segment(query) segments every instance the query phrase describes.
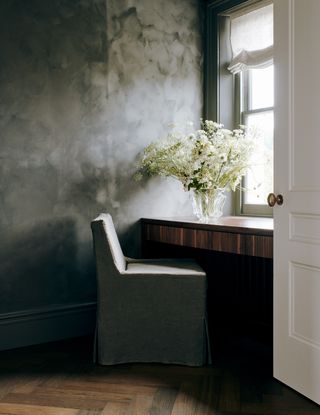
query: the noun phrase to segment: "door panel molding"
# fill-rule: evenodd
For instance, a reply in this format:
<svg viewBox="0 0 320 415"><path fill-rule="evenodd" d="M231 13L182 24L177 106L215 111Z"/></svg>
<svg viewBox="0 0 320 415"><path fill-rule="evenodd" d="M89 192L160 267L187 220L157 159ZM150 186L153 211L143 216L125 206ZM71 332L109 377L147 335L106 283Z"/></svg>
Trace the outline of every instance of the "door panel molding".
<svg viewBox="0 0 320 415"><path fill-rule="evenodd" d="M289 213L289 240L293 242L299 242L320 245L320 214Z"/></svg>
<svg viewBox="0 0 320 415"><path fill-rule="evenodd" d="M294 115L294 0L288 0L288 12L289 16L288 23L288 99L289 103L288 107L288 127L289 163L289 191L293 191L296 190L294 171L295 149L294 142L295 144Z"/></svg>
<svg viewBox="0 0 320 415"><path fill-rule="evenodd" d="M320 314L320 303L317 298L316 294L320 289L320 268L298 263L292 261L289 265L289 336L300 342L316 348L320 351L320 326L316 323L317 318Z"/></svg>
<svg viewBox="0 0 320 415"><path fill-rule="evenodd" d="M289 0L289 17L288 50L288 59L289 63L288 68L289 96L289 155L289 191L298 192L320 192L320 185L316 184L319 171L314 172L309 170L309 168L318 166L312 158L317 156L318 151L310 153L310 163L305 162L305 157L302 159L301 143L304 139L301 130L301 113L305 119L307 111L301 111L298 107L300 100L306 100L306 97L301 96L301 91L297 90L296 86L301 86L301 82L296 81L301 79L301 72L299 72L299 65L304 60L297 56L296 49L301 53L300 40L296 41L296 32L301 31L300 23L298 19L299 7L309 7L305 4L301 5L301 1L293 0ZM310 102L308 111L312 113L313 106ZM312 129L312 124L315 129L314 123L309 123L309 128ZM307 103L304 104L303 109L307 109ZM308 145L302 148L307 151ZM317 88L316 83L312 88ZM310 139L306 134L306 140ZM304 162L302 167L300 161ZM298 146L300 142L300 147L297 151ZM312 69L312 64L310 64L310 69Z"/></svg>

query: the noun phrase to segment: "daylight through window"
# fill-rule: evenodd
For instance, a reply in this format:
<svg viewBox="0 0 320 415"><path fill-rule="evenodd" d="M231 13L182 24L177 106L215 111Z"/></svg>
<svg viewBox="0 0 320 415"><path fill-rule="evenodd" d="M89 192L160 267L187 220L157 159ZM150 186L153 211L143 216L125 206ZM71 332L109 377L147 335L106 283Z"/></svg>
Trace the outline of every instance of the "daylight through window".
<svg viewBox="0 0 320 415"><path fill-rule="evenodd" d="M237 106L240 110L239 121L247 126L257 137L258 145L251 161L252 166L243 181L243 187L247 190L240 193L241 213L248 214L267 214L271 212L267 204L267 195L273 191L273 166L274 104L273 36L273 5L269 4L245 13L238 12L231 16L231 33L232 59L228 68L238 79L237 85L239 90L234 92L236 97L239 101Z"/></svg>

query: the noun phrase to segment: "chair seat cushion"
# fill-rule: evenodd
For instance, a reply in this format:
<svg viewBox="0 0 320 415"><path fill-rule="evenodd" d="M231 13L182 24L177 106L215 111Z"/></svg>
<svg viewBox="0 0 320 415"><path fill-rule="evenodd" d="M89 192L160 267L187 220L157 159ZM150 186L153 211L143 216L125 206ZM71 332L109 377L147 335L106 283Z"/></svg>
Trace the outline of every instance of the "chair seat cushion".
<svg viewBox="0 0 320 415"><path fill-rule="evenodd" d="M183 259L166 259L164 260L144 260L131 262L127 263L126 271L130 274L156 274L189 275L204 276L206 275L202 268L193 260Z"/></svg>

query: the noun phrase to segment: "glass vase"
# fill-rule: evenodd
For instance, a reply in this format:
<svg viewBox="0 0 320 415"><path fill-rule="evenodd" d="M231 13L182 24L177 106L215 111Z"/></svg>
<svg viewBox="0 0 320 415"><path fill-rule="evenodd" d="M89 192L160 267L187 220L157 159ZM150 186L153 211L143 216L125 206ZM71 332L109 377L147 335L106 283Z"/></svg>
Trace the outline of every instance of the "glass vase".
<svg viewBox="0 0 320 415"><path fill-rule="evenodd" d="M225 191L224 189L214 189L216 190L196 191L192 191L192 198L193 212L196 217L202 222L206 223L211 219L217 219L223 215L223 209L226 198Z"/></svg>

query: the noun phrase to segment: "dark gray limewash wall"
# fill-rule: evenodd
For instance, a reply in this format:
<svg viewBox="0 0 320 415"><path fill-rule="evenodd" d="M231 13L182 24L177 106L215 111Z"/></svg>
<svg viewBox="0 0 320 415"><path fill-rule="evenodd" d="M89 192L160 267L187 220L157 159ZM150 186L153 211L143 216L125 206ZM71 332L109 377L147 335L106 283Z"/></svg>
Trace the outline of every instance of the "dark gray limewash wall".
<svg viewBox="0 0 320 415"><path fill-rule="evenodd" d="M197 121L201 115L202 93L202 59L197 0L5 0L0 2L0 304L0 313L37 308L58 304L78 303L95 300L95 281L90 222L99 212L108 211L113 215L126 254L135 255L138 251L138 218L151 215L166 216L191 213L188 196L176 181L156 179L136 183L132 179L137 155L150 141L164 134L170 122Z"/></svg>

